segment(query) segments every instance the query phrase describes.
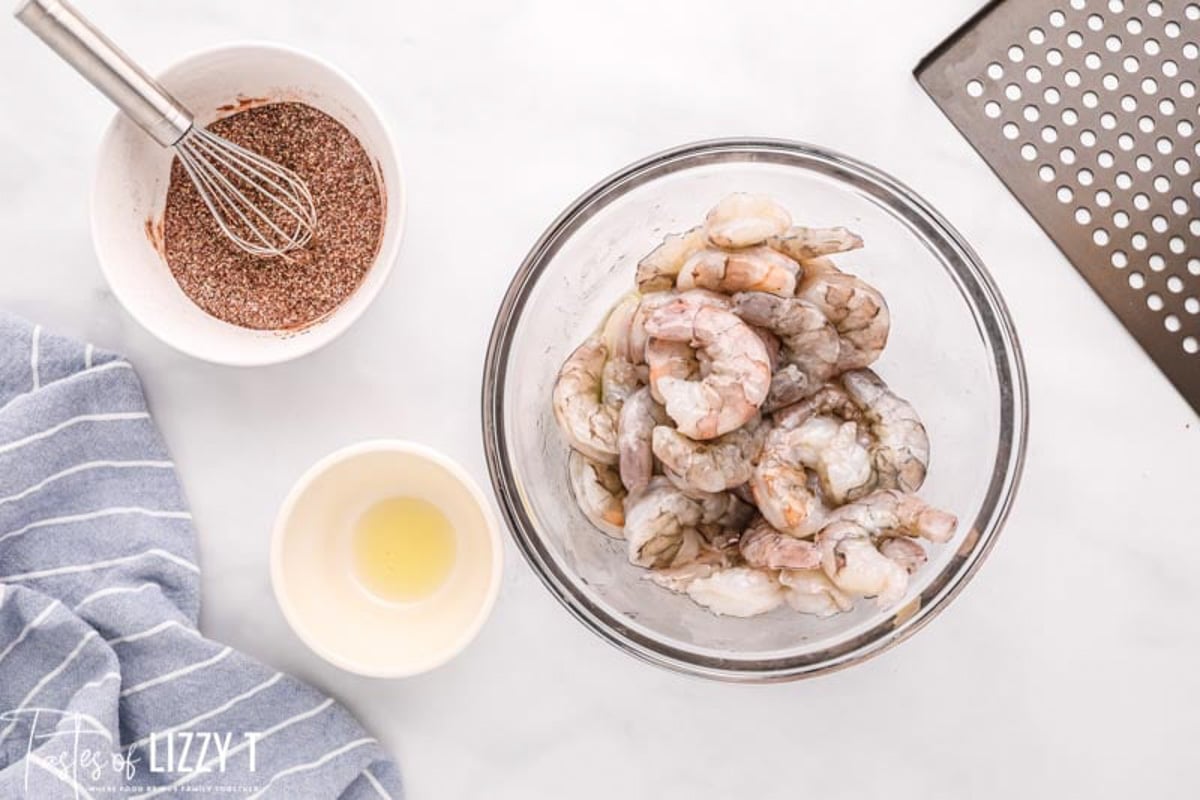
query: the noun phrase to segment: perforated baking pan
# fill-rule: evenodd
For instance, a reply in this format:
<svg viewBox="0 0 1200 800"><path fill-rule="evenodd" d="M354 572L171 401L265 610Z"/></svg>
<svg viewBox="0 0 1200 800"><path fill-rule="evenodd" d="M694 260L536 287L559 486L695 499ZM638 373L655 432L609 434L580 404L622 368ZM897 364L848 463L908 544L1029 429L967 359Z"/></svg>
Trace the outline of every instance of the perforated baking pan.
<svg viewBox="0 0 1200 800"><path fill-rule="evenodd" d="M1200 413L1200 99L1200 0L1000 0L986 6L920 63L914 73L921 85L1049 235L1193 407Z"/></svg>

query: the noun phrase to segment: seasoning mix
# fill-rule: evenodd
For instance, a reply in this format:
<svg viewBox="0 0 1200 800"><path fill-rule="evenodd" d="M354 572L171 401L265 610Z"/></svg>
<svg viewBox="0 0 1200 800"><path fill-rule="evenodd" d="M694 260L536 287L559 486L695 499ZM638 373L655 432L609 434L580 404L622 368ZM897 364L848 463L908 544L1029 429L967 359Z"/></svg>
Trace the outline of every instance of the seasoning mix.
<svg viewBox="0 0 1200 800"><path fill-rule="evenodd" d="M382 241L385 201L371 158L354 135L332 117L308 105L292 102L266 104L236 113L210 124L207 129L295 171L306 182L312 194L318 217L314 238L305 247L274 258L255 256L241 250L224 236L177 158L172 165L163 221L162 247L166 262L183 292L207 313L232 324L252 329L295 330L317 322L345 302L360 284L373 263Z"/></svg>

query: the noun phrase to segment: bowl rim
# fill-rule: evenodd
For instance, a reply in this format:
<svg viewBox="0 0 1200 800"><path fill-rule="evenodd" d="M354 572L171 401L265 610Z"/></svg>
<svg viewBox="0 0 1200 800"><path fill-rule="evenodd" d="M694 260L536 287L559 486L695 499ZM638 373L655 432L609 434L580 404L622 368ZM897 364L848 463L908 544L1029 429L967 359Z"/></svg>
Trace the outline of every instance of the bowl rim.
<svg viewBox="0 0 1200 800"><path fill-rule="evenodd" d="M466 469L456 461L427 445L400 439L371 439L347 445L328 454L307 468L295 482L280 505L273 524L270 547L270 574L273 594L289 626L302 642L323 659L346 671L372 678L401 678L422 674L442 666L460 654L475 639L494 609L503 577L504 550L499 525L485 494ZM483 517L491 551L487 592L474 617L449 647L405 668L391 669L365 667L326 645L305 626L302 615L296 610L286 592L283 557L288 528L297 504L313 483L333 467L362 456L379 453L389 453L413 456L446 470L457 483L466 489Z"/></svg>
<svg viewBox="0 0 1200 800"><path fill-rule="evenodd" d="M361 283L350 297L362 291L363 300L357 309L347 311L345 302L316 323L296 332L264 331L285 336L288 341L303 340L289 352L264 353L256 357L237 349L215 354L198 343L196 337L178 336L153 325L140 310L137 303L122 290L116 288L112 278L112 265L117 256L107 252L100 232L100 177L104 158L124 114L118 110L113 113L99 141L89 191L89 225L93 247L105 282L122 307L144 330L178 352L206 362L233 367L254 367L288 362L310 354L339 338L365 313L385 286L398 259L405 233L408 207L405 173L392 130L379 108L356 79L325 59L291 45L265 40L239 40L195 50L154 72L154 79L161 81L166 74L220 54L241 51L275 52L294 57L330 74L345 84L382 131L383 151L368 154L377 162L386 154L395 168L396 186L386 186L385 224L394 204L396 236L387 252L381 247L369 271L379 270L383 274L372 287Z"/></svg>
<svg viewBox="0 0 1200 800"><path fill-rule="evenodd" d="M696 141L656 153L613 172L580 195L552 222L526 255L501 302L487 348L481 393L483 442L491 481L505 522L520 552L542 582L568 611L602 639L645 662L696 677L742 683L768 683L817 676L856 664L884 652L914 634L945 609L981 568L1011 510L1023 471L1028 437L1028 386L1023 356L1013 321L996 284L973 249L941 214L901 181L871 165L829 149L797 141L777 138L739 137ZM876 197L900 202L937 242L986 341L999 384L1000 430L993 472L981 509L951 561L915 599L870 628L832 648L800 656L739 661L696 654L645 635L577 590L539 537L516 488L506 454L504 388L512 339L528 297L549 259L566 239L611 199L691 162L748 160L765 158L806 169L820 164L843 183L849 177L877 192ZM991 312L990 319L982 319L976 305Z"/></svg>

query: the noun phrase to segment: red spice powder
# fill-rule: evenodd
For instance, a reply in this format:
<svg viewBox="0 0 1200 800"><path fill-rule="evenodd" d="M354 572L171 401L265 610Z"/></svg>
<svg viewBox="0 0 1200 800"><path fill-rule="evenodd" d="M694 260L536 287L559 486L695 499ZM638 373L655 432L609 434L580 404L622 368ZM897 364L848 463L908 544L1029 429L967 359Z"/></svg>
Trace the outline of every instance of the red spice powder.
<svg viewBox="0 0 1200 800"><path fill-rule="evenodd" d="M374 262L382 240L385 200L370 158L356 137L332 117L300 102L265 104L227 116L207 126L212 132L290 168L305 180L312 194L318 217L315 235L307 247L288 253L286 258L253 256L239 249L223 235L177 158L172 165L162 229L162 251L172 274L185 294L206 312L229 323L252 329L292 330L308 326L330 314L355 291Z"/></svg>

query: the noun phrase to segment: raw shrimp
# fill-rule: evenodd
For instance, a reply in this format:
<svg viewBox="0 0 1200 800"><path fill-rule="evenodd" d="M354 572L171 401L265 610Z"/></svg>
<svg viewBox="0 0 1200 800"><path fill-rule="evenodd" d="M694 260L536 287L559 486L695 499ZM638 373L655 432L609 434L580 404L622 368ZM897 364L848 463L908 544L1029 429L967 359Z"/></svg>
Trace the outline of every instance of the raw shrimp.
<svg viewBox="0 0 1200 800"><path fill-rule="evenodd" d="M628 351L630 360L637 365L646 361L646 352L650 344L650 336L645 329L646 322L656 310L678 298L680 293L674 291L651 293L641 298L638 307L631 317L628 339ZM727 309L731 307L731 301L727 296L714 292L703 290L695 290L691 293L696 301L717 307Z"/></svg>
<svg viewBox="0 0 1200 800"><path fill-rule="evenodd" d="M880 553L873 542L867 529L852 522L839 521L822 528L815 541L821 550L823 570L837 588L853 596L875 597L879 606L885 608L894 604L903 598L908 584L908 573L905 568Z"/></svg>
<svg viewBox="0 0 1200 800"><path fill-rule="evenodd" d="M788 448L791 458L814 471L818 477L824 495L836 506L863 496L875 488L876 474L872 464L872 456L857 424L851 421L843 422L828 416L810 417L794 428L783 428L778 436L779 446Z"/></svg>
<svg viewBox="0 0 1200 800"><path fill-rule="evenodd" d="M775 414L775 426L768 435L750 482L756 504L771 525L781 531L799 537L811 536L823 525L827 509L824 500L837 504L852 496L864 494L873 487L874 473L869 451L859 436L859 430L853 420L862 414L849 396L838 386L826 383L814 396ZM834 414L849 418L844 425L831 418L817 414ZM814 491L809 479L815 480L821 491ZM814 469L811 477L806 467Z"/></svg>
<svg viewBox="0 0 1200 800"><path fill-rule="evenodd" d="M663 403L664 399L659 386L661 380L668 377L680 380L692 380L701 375L701 365L696 353L689 343L684 341L672 341L664 339L650 339L645 345L645 358L648 369L647 379L651 395L656 402Z"/></svg>
<svg viewBox="0 0 1200 800"><path fill-rule="evenodd" d="M638 367L623 358L609 358L604 365L601 377L602 384L601 397L603 403L619 410L627 400L644 382L645 370Z"/></svg>
<svg viewBox="0 0 1200 800"><path fill-rule="evenodd" d="M752 490L750 484L746 483L735 487L731 489L731 494L732 493L744 502L753 506L755 502Z"/></svg>
<svg viewBox="0 0 1200 800"><path fill-rule="evenodd" d="M860 421L864 419L862 411L839 383L835 381L825 384L813 395L798 403L775 412L773 418L777 427L786 428L795 428L813 416L822 415L833 415L845 421Z"/></svg>
<svg viewBox="0 0 1200 800"><path fill-rule="evenodd" d="M779 367L774 370L770 390L763 407L767 412L787 406L815 393L834 374L840 354L840 337L835 327L815 305L799 298L785 298L763 292L746 292L733 295L733 311L748 323L765 328L778 336L782 344Z"/></svg>
<svg viewBox="0 0 1200 800"><path fill-rule="evenodd" d="M692 581L701 578L710 576L717 571L733 566L736 555L736 547L702 544L696 557L689 561L676 566L652 569L647 577L658 585L676 592L685 592Z"/></svg>
<svg viewBox="0 0 1200 800"><path fill-rule="evenodd" d="M614 466L596 463L577 451L572 451L569 460L569 469L573 491L578 505L589 521L604 533L615 538L624 538L624 518L623 501L627 493Z"/></svg>
<svg viewBox="0 0 1200 800"><path fill-rule="evenodd" d="M794 295L815 305L836 328L840 338L837 371L866 367L877 359L886 345L890 329L890 314L885 300L880 292L856 276L841 272L824 258L804 264L804 273Z"/></svg>
<svg viewBox="0 0 1200 800"><path fill-rule="evenodd" d="M879 540L878 549L882 554L906 569L910 575L926 562L927 556L920 542L913 539L902 537L886 537Z"/></svg>
<svg viewBox="0 0 1200 800"><path fill-rule="evenodd" d="M821 553L812 541L794 537L776 530L764 519L760 517L742 535L739 545L741 555L750 566L774 569L809 569L817 567L821 564Z"/></svg>
<svg viewBox="0 0 1200 800"><path fill-rule="evenodd" d="M757 515L752 505L744 506L739 498L735 506L738 518L734 527L727 527L717 524L701 524L700 531L704 536L707 548L721 550L733 563L738 557L738 545L744 529L750 519ZM726 516L732 518L734 513Z"/></svg>
<svg viewBox="0 0 1200 800"><path fill-rule="evenodd" d="M755 514L754 506L746 503L731 492L721 492L711 493L680 490L699 504L701 509L701 528L718 532L732 532L732 536L736 539ZM710 534L707 538L713 540L717 537Z"/></svg>
<svg viewBox="0 0 1200 800"><path fill-rule="evenodd" d="M852 599L838 589L821 569L804 569L800 570L784 570L779 573L779 581L784 587L786 602L797 611L822 617L826 617L850 610L853 606Z"/></svg>
<svg viewBox="0 0 1200 800"><path fill-rule="evenodd" d="M619 471L620 479L629 492L636 493L647 486L653 474L654 460L652 448L652 433L656 425L665 423L668 419L665 410L651 396L649 388L643 387L635 392L622 406L619 417L618 431Z"/></svg>
<svg viewBox="0 0 1200 800"><path fill-rule="evenodd" d="M809 446L799 460L820 473L823 487L835 503L857 499L875 488L916 490L923 482L929 457L929 441L923 425L911 405L895 395L875 373L868 369L846 371L836 382L825 385L814 397L776 413L775 422L780 429L807 429ZM832 416L838 417L846 423L835 429ZM830 470L838 464L851 469L835 473ZM864 447L869 456L864 470Z"/></svg>
<svg viewBox="0 0 1200 800"><path fill-rule="evenodd" d="M569 356L552 392L555 417L571 447L569 473L573 495L586 518L607 535L624 538L630 563L648 568L647 578L717 613L751 617L786 603L797 611L825 616L849 610L856 597L874 597L884 607L904 599L910 577L927 562L925 539L942 542L952 538L958 520L912 495L925 478L931 448L917 412L869 369L890 337L890 313L881 293L860 278L840 270L828 256L861 248L862 239L844 227L816 228L794 225L788 211L766 196L738 192L721 199L699 227L668 235L637 264L636 290L618 299L597 332Z"/></svg>
<svg viewBox="0 0 1200 800"><path fill-rule="evenodd" d="M645 567L668 567L687 563L698 554L703 540L697 528L702 518L701 504L682 493L663 477L655 477L641 493L627 495L625 503L625 535L628 546L628 557L631 563Z"/></svg>
<svg viewBox="0 0 1200 800"><path fill-rule="evenodd" d="M627 341L627 350L630 360L637 365L645 362L649 336L645 329L645 322L657 309L670 302L678 295L674 292L658 292L642 297L631 318Z"/></svg>
<svg viewBox="0 0 1200 800"><path fill-rule="evenodd" d="M873 454L880 487L897 488L912 492L920 488L924 481L930 454L930 445L926 429L912 405L892 392L883 380L870 369L851 370L840 377L847 393L863 411L876 442Z"/></svg>
<svg viewBox="0 0 1200 800"><path fill-rule="evenodd" d="M704 228L708 238L715 245L726 248L744 248L759 244L772 237L784 234L791 226L791 215L769 196L739 192L731 194L722 199L706 216Z"/></svg>
<svg viewBox="0 0 1200 800"><path fill-rule="evenodd" d="M782 343L778 337L768 329L752 324L748 325L762 341L767 351L770 368L773 375L779 367L782 349Z"/></svg>
<svg viewBox="0 0 1200 800"><path fill-rule="evenodd" d="M708 539L714 540L714 533L729 532L736 538L746 526L755 514L754 506L740 498L733 492L712 492L700 491L689 485L680 476L664 466L662 478L669 482L677 491L697 503L701 510L700 526Z"/></svg>
<svg viewBox="0 0 1200 800"><path fill-rule="evenodd" d="M957 516L931 506L916 495L896 490L878 490L857 501L838 508L830 513L829 522L851 522L875 534L898 532L911 537L919 537L935 542L944 542L953 537L957 524Z"/></svg>
<svg viewBox="0 0 1200 800"><path fill-rule="evenodd" d="M697 227L683 233L666 235L662 243L641 260L637 265L636 278L638 289L644 293L657 292L670 289L674 286L676 278L687 259L707 245L707 235L702 227Z"/></svg>
<svg viewBox="0 0 1200 800"><path fill-rule="evenodd" d="M671 341L688 342L708 359L709 373L698 380L669 376L658 379L656 385L663 398L667 411L682 433L694 439L710 439L739 428L755 415L766 396L770 383L770 369L766 348L754 332L732 312L711 306L690 292L685 292L673 301L657 310L646 322L646 329L651 336Z"/></svg>
<svg viewBox="0 0 1200 800"><path fill-rule="evenodd" d="M598 335L588 339L568 357L559 374L553 390L552 405L557 422L571 447L595 461L604 464L615 464L618 458L617 437L617 406L602 402L603 376L608 351Z"/></svg>
<svg viewBox="0 0 1200 800"><path fill-rule="evenodd" d="M601 329L601 336L611 359L623 359L636 364L642 361L640 353L635 353L632 347L631 334L633 319L637 312L642 298L634 291L622 297L609 312Z"/></svg>
<svg viewBox="0 0 1200 800"><path fill-rule="evenodd" d="M794 459L782 438L786 432L777 428L769 432L760 457L749 482L755 504L772 527L796 537L812 536L824 522L824 505L818 494L810 489L806 469Z"/></svg>
<svg viewBox="0 0 1200 800"><path fill-rule="evenodd" d="M822 365L825 361L824 356L810 351L807 357L794 357L789 360L785 352L779 360L779 365L773 373L772 381L768 396L763 405L764 412L768 413L778 410L796 402L811 394L820 384L821 376L826 373Z"/></svg>
<svg viewBox="0 0 1200 800"><path fill-rule="evenodd" d="M748 481L753 471L753 461L757 459L769 427L759 419L753 419L744 426L707 442L698 442L663 424L653 430L652 446L654 455L687 485L701 491L718 492L735 487Z"/></svg>
<svg viewBox="0 0 1200 800"><path fill-rule="evenodd" d="M700 288L727 293L746 291L761 291L789 297L795 293L801 265L781 253L764 246L729 252L712 249L701 250L690 257L680 270L675 286L681 290Z"/></svg>
<svg viewBox="0 0 1200 800"><path fill-rule="evenodd" d="M694 579L687 586L686 592L692 600L717 614L739 617L748 617L769 612L784 602L784 591L774 574L766 571L743 566L716 570L707 576Z"/></svg>
<svg viewBox="0 0 1200 800"><path fill-rule="evenodd" d="M768 246L781 252L800 263L828 255L859 249L863 246L863 239L844 227L822 228L810 228L802 226L793 226L782 234L765 240Z"/></svg>

